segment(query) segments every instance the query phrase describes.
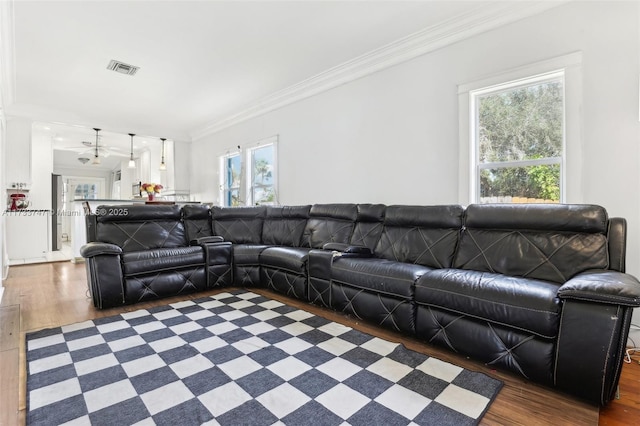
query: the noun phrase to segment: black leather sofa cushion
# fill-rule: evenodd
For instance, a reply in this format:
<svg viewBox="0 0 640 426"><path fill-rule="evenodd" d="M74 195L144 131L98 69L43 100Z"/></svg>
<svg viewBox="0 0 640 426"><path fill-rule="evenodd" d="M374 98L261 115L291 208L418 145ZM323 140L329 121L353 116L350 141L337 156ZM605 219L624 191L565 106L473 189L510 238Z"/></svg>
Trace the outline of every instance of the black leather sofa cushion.
<svg viewBox="0 0 640 426"><path fill-rule="evenodd" d="M212 236L213 232L211 224L210 210L208 206L199 204L197 205L185 205L182 210L183 214L183 220L187 237L189 241L203 237Z"/></svg>
<svg viewBox="0 0 640 426"><path fill-rule="evenodd" d="M136 303L144 301L196 292L206 290L207 281L205 267L199 265L198 267L177 269L161 274L156 273L148 274L141 274L124 277L124 300L126 304Z"/></svg>
<svg viewBox="0 0 640 426"><path fill-rule="evenodd" d="M561 307L557 294L559 286L550 282L472 271L453 269L437 269L424 275L416 282L415 298L418 305L430 306L532 333L545 338L557 337Z"/></svg>
<svg viewBox="0 0 640 426"><path fill-rule="evenodd" d="M325 244L330 242L347 243L349 242L357 215L357 206L354 204L316 204L311 207L308 220L303 235L302 246L319 249Z"/></svg>
<svg viewBox="0 0 640 426"><path fill-rule="evenodd" d="M528 332L519 331L511 327L503 327L490 322L468 317L455 313L418 304L416 308L416 334L431 344L436 344L447 348L459 354L463 354L496 368L504 368L518 373L526 379L549 385L554 383L553 371L556 352L555 341L538 337Z"/></svg>
<svg viewBox="0 0 640 426"><path fill-rule="evenodd" d="M266 210L266 206L223 208L215 206L211 208L213 233L221 236L227 241L237 244L261 244L261 237Z"/></svg>
<svg viewBox="0 0 640 426"><path fill-rule="evenodd" d="M117 245L122 248L123 252L135 252L145 250L150 250L160 248L170 248L187 246L188 244L183 224L178 220L170 220L162 218L154 220L136 221L127 222L123 221L115 221L103 223L98 226L96 230L96 237L98 241Z"/></svg>
<svg viewBox="0 0 640 426"><path fill-rule="evenodd" d="M238 244L233 246L233 261L235 264L248 265L259 265L259 257L263 250L271 246L259 244Z"/></svg>
<svg viewBox="0 0 640 426"><path fill-rule="evenodd" d="M467 208L464 229L454 264L455 268L498 273L563 283L575 275L589 269L608 269L607 224L606 212L599 206L569 205L529 205L525 207L504 204L502 205L472 205Z"/></svg>
<svg viewBox="0 0 640 426"><path fill-rule="evenodd" d="M357 209L358 213L355 226L351 237L350 244L354 246L364 246L368 248L373 252L378 242L382 232L386 206L382 204L358 204Z"/></svg>
<svg viewBox="0 0 640 426"><path fill-rule="evenodd" d="M340 257L334 260L331 272L331 279L334 284L348 285L370 293L378 293L404 299L412 299L414 292L414 285L417 279L432 269L421 265L403 263L380 259L370 258L364 259L360 258Z"/></svg>
<svg viewBox="0 0 640 426"><path fill-rule="evenodd" d="M301 274L306 275L306 267L310 249L306 248L282 247L268 247L260 253L260 264L264 267L287 271L296 274Z"/></svg>
<svg viewBox="0 0 640 426"><path fill-rule="evenodd" d="M124 276L130 276L177 269L186 267L201 266L205 264L205 259L204 250L199 246L170 248L147 250L135 252L127 252L122 255L122 263Z"/></svg>
<svg viewBox="0 0 640 426"><path fill-rule="evenodd" d="M309 215L311 206L287 206L275 207L267 206L266 215L262 231L262 243L270 245L278 245L294 247L298 247L301 245L302 237Z"/></svg>
<svg viewBox="0 0 640 426"><path fill-rule="evenodd" d="M450 267L455 253L459 231L462 225L463 210L461 206L453 205L449 206L390 206L386 208L384 226L382 234L375 250L376 257L407 263L413 263L436 268Z"/></svg>

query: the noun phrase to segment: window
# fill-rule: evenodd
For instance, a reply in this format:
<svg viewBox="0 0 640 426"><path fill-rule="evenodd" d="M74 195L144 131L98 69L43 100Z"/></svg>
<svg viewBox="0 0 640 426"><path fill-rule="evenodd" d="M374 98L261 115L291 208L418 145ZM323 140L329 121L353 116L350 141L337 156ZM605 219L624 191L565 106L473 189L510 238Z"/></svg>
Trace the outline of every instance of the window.
<svg viewBox="0 0 640 426"><path fill-rule="evenodd" d="M68 196L75 200L82 199L86 199L87 200L104 198L103 187L105 186L105 182L103 178L77 177L72 178L65 178L66 182L66 186L63 190L65 201Z"/></svg>
<svg viewBox="0 0 640 426"><path fill-rule="evenodd" d="M249 150L251 162L251 196L252 204L275 204L274 163L275 146L272 142L271 144L265 145Z"/></svg>
<svg viewBox="0 0 640 426"><path fill-rule="evenodd" d="M473 116L473 139L475 162L475 184L476 200L481 203L492 202L510 203L515 202L561 202L564 142L564 75L561 71L472 91L471 96Z"/></svg>
<svg viewBox="0 0 640 426"><path fill-rule="evenodd" d="M223 190L224 206L237 206L242 205L240 196L241 182L241 156L239 152L234 154L223 156L224 171Z"/></svg>
<svg viewBox="0 0 640 426"><path fill-rule="evenodd" d="M221 161L222 178L221 183L223 206L232 206L276 204L277 200L276 179L276 154L277 136L259 142L253 147L233 153L222 156Z"/></svg>
<svg viewBox="0 0 640 426"><path fill-rule="evenodd" d="M459 200L460 204L496 202L529 202L584 203L582 188L582 153L580 109L582 104L582 53L576 52L570 54L504 71L480 80L458 86L460 154L459 161Z"/></svg>

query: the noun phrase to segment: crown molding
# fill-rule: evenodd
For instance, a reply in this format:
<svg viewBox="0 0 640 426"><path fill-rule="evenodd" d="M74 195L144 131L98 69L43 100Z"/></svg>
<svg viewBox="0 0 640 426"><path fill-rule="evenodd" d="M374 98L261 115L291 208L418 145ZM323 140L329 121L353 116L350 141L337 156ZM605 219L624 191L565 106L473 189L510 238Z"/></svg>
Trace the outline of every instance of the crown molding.
<svg viewBox="0 0 640 426"><path fill-rule="evenodd" d="M277 92L257 100L243 109L206 125L190 133L193 140L198 139L253 118L387 68L415 58L424 54L473 36L539 13L566 3L569 0L558 0L556 1L515 2L498 1L487 5L486 3L475 7L464 13L378 48Z"/></svg>

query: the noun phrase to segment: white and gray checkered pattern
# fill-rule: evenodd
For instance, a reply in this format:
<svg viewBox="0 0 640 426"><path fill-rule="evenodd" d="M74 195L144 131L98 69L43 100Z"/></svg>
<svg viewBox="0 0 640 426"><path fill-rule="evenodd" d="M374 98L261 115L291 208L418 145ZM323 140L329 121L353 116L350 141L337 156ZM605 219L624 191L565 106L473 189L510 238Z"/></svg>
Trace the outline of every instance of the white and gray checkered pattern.
<svg viewBox="0 0 640 426"><path fill-rule="evenodd" d="M240 290L213 296L27 334L28 402L27 425L70 424L76 425L125 424L148 425L196 425L347 424L360 425L383 424L477 424L502 385L500 381L406 349L402 345L389 342L250 292Z"/></svg>

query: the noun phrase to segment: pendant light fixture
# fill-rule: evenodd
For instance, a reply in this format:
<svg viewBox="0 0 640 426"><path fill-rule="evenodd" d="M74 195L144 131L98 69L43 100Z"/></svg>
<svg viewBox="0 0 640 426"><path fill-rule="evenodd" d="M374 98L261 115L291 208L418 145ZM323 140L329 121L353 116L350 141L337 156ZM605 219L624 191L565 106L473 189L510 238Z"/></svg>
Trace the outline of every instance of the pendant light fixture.
<svg viewBox="0 0 640 426"><path fill-rule="evenodd" d="M129 135L131 138L130 157L130 159L128 163L128 168L130 169L134 169L136 168L136 164L133 155L133 138L135 135L136 134L129 133Z"/></svg>
<svg viewBox="0 0 640 426"><path fill-rule="evenodd" d="M159 170L163 171L166 170L165 157L165 144L166 138L160 138L161 142L162 140L161 151L161 163L159 169Z"/></svg>
<svg viewBox="0 0 640 426"><path fill-rule="evenodd" d="M93 165L98 165L102 162L99 156L99 137L98 132L102 129L97 128L93 128L96 132L95 152L94 158L92 162Z"/></svg>

